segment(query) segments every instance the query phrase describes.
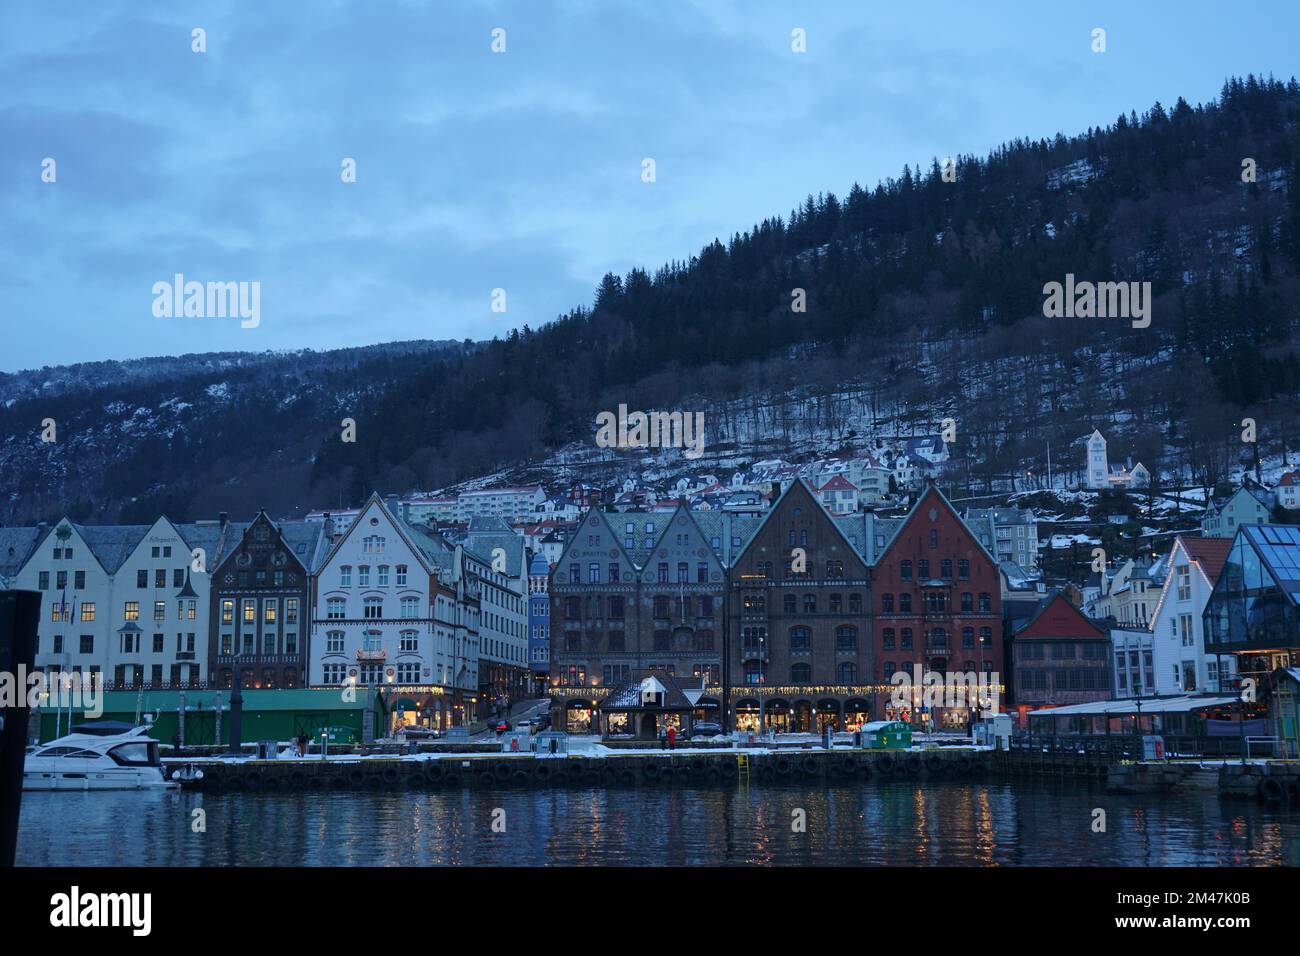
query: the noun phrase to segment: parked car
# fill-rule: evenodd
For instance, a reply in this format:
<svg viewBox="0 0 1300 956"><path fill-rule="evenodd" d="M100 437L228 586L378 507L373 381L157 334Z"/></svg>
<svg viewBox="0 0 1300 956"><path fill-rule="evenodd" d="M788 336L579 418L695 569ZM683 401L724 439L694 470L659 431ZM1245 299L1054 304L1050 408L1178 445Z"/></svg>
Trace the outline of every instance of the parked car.
<svg viewBox="0 0 1300 956"><path fill-rule="evenodd" d="M512 729L512 725L510 721L505 719L500 719L490 723L489 727L499 736L504 734Z"/></svg>
<svg viewBox="0 0 1300 956"><path fill-rule="evenodd" d="M401 733L407 740L424 739L437 739L440 735L440 731L434 728L412 725L408 725L402 729Z"/></svg>
<svg viewBox="0 0 1300 956"><path fill-rule="evenodd" d="M719 724L712 722L696 722L693 727L693 736L706 737L714 737L722 734L723 730Z"/></svg>

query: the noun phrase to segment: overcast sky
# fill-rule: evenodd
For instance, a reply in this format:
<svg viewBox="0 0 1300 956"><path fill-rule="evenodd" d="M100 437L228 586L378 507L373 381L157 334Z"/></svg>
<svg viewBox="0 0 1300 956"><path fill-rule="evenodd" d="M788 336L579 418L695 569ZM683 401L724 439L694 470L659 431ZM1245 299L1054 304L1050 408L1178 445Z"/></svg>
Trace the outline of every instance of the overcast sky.
<svg viewBox="0 0 1300 956"><path fill-rule="evenodd" d="M1211 100L1228 74L1295 72L1300 3L1163 3L786 2L406 2L144 3L4 0L0 19L0 371L97 359L234 349L327 348L411 338L486 338L524 324L540 325L579 303L590 303L601 275L682 258L824 190L843 196L855 180L869 186L911 164L959 153L983 154L1008 138L1075 133L1160 102ZM190 280L260 282L260 325L246 329L230 318L155 318L153 285L178 273ZM1106 29L1106 53L1091 52L1093 28ZM357 183L341 182L341 162L356 160ZM806 53L790 49L794 28L806 30ZM505 54L491 52L493 29L505 29ZM656 182L641 182L645 157L656 160ZM191 51L196 26L206 30L206 53ZM495 288L506 290L506 312L491 309ZM56 160L54 183L41 181L46 157Z"/></svg>

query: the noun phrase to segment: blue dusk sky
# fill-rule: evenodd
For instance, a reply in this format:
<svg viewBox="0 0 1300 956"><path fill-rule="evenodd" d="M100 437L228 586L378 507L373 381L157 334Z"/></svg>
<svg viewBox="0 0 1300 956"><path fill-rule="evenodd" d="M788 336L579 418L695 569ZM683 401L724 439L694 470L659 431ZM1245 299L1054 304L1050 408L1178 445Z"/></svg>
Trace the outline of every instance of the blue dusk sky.
<svg viewBox="0 0 1300 956"><path fill-rule="evenodd" d="M591 302L601 275L683 258L770 215L785 215L809 193L845 192L954 153L984 154L1007 139L1077 133L1154 102L1208 101L1229 74L1294 74L1300 7L1296 2L895 3L878 0L638 2L415 0L142 3L137 0L7 0L0 9L0 289L5 324L0 369L188 352L340 347L411 338L487 338ZM197 281L261 283L258 327L242 328L237 318L156 318L152 286L178 273ZM339 178L345 156L356 160L357 183ZM1093 28L1106 29L1106 53L1091 52ZM806 31L806 53L790 50L794 28ZM641 182L645 157L655 159L657 182ZM206 53L191 51L195 27L206 30ZM495 28L505 29L505 53L491 52ZM495 288L506 290L506 312L491 309ZM55 182L41 181L44 159L55 159Z"/></svg>

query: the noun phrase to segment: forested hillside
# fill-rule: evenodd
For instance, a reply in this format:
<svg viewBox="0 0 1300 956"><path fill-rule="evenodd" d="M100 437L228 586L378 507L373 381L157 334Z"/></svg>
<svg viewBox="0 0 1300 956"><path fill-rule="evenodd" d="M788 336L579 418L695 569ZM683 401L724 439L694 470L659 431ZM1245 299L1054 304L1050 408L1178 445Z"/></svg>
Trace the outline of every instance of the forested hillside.
<svg viewBox="0 0 1300 956"><path fill-rule="evenodd" d="M192 403L212 377L155 380L66 390L52 400L17 399L0 413L0 486L11 491L5 521L50 517L63 510L142 518L162 507L175 518L261 503L286 509L356 502L369 490L430 489L544 457L570 442L591 442L595 414L616 407L705 409L710 446L742 446L765 439L764 454L813 434L836 446L866 443L873 435L933 430L942 416L959 422L950 481L991 489L1015 472L1042 471L1048 441L1058 468L1082 460L1076 441L1095 426L1154 471L1210 483L1242 461L1241 420L1257 420L1262 455L1294 448L1300 416L1300 282L1300 85L1249 77L1227 81L1216 103L1158 105L1077 135L1015 141L981 157L957 157L954 182L945 181L940 157L871 188L810 195L801 207L709 244L688 260L603 279L590 306L580 306L540 329L525 328L480 347L412 351L318 374L296 374L292 365L262 367L237 409L194 418L168 412L169 402ZM1043 318L1043 286L1071 275L1091 281L1150 282L1154 299L1149 328L1133 328L1126 319ZM115 450L85 460L37 444L39 418L53 414L69 436L83 415L99 418L118 405L154 423L144 430L118 420ZM358 420L356 444L339 441L338 417L344 408ZM795 289L806 294L806 311L791 309Z"/></svg>

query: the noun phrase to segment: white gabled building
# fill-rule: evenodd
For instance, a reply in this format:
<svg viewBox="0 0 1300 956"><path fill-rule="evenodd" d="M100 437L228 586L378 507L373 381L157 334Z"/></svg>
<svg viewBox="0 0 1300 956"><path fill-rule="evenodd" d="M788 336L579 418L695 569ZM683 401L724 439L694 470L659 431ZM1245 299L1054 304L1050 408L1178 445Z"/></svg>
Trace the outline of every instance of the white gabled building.
<svg viewBox="0 0 1300 956"><path fill-rule="evenodd" d="M1177 535L1168 560L1169 572L1165 580L1151 620L1156 692L1162 694L1182 694L1212 691L1219 692L1231 687L1235 674L1234 655L1207 655L1202 615L1231 548L1232 539L1185 535Z"/></svg>
<svg viewBox="0 0 1300 956"><path fill-rule="evenodd" d="M113 602L107 677L116 689L147 683L151 686L202 686L207 680L210 602L210 562L217 560L221 528L216 524L175 526L163 516L150 526L114 574ZM202 571L195 571L194 549L202 549Z"/></svg>
<svg viewBox="0 0 1300 956"><path fill-rule="evenodd" d="M151 526L82 526L64 519L40 539L13 584L41 592L43 599L36 665L47 671L76 670L100 674L106 688L161 687L203 687L207 680L210 578L207 572L220 547L220 529L216 522L176 525L162 517ZM194 549L203 550L203 571L194 570Z"/></svg>
<svg viewBox="0 0 1300 956"><path fill-rule="evenodd" d="M315 576L308 679L313 686L338 686L351 683L384 689L393 723L384 733L391 733L399 721L443 729L470 723L478 710L479 598L475 584L457 571L461 548L399 518L378 495L374 495L329 549Z"/></svg>
<svg viewBox="0 0 1300 956"><path fill-rule="evenodd" d="M1098 429L1095 429L1086 442L1087 453L1086 462L1086 487L1095 490L1103 490L1110 487L1107 451L1107 442Z"/></svg>

